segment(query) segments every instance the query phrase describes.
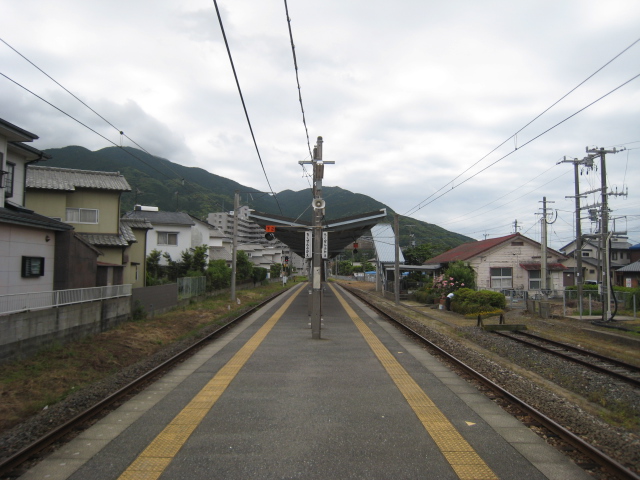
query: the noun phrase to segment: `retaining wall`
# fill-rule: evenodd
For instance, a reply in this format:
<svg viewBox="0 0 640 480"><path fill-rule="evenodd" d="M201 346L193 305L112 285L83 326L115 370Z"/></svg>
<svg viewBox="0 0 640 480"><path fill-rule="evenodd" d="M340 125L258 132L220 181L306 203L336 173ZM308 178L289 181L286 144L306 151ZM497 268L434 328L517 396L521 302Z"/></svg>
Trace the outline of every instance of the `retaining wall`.
<svg viewBox="0 0 640 480"><path fill-rule="evenodd" d="M60 343L64 343L108 330L129 319L131 312L131 297L122 297L68 305L47 309L23 312L0 316L0 363L22 358L35 353L40 349Z"/></svg>

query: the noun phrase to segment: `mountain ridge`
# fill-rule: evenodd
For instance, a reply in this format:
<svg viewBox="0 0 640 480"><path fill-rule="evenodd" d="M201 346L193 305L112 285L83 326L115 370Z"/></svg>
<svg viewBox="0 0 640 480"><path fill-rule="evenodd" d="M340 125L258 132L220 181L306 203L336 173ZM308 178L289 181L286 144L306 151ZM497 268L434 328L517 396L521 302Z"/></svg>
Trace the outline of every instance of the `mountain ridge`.
<svg viewBox="0 0 640 480"><path fill-rule="evenodd" d="M101 171L117 171L123 174L132 188L132 192L123 192L121 205L124 211L132 210L135 204L152 205L166 211L185 211L198 218L206 219L207 213L233 210L234 191L254 190L235 181L215 174L198 167L186 167L131 147L107 147L93 152L79 145L44 150L52 158L46 162L46 166ZM242 203L262 212L296 218L306 215L310 220L312 195L311 188L298 191L287 189L276 194L277 199L265 192L258 192L254 195L243 194ZM355 193L337 186L323 186L323 197L327 203L327 219L341 218L386 208L388 223L393 223L394 211L387 205L365 194ZM400 216L400 245L410 245L413 239L419 244L429 242L451 248L474 239L446 230L439 226L408 217Z"/></svg>

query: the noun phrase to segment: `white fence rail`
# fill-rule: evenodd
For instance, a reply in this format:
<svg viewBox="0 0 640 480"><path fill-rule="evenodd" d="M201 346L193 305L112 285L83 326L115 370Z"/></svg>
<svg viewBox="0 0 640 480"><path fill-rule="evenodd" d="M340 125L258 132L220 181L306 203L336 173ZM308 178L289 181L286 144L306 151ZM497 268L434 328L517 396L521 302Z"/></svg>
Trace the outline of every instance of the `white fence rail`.
<svg viewBox="0 0 640 480"><path fill-rule="evenodd" d="M59 306L125 296L130 296L132 292L132 285L128 284L126 285L117 285L67 290L52 291L46 292L38 292L0 296L0 315L33 310L51 308Z"/></svg>

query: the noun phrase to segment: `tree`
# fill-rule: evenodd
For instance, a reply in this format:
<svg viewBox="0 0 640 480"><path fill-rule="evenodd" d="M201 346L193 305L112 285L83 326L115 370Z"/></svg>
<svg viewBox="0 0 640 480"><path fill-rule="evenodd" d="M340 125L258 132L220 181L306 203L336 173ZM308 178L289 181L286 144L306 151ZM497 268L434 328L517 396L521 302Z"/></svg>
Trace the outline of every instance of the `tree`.
<svg viewBox="0 0 640 480"><path fill-rule="evenodd" d="M209 262L209 264L206 273L209 290L219 290L230 286L231 280L231 268L227 265L225 260L214 260Z"/></svg>
<svg viewBox="0 0 640 480"><path fill-rule="evenodd" d="M196 271L204 273L207 267L208 248L207 245L202 245L194 248L189 271Z"/></svg>
<svg viewBox="0 0 640 480"><path fill-rule="evenodd" d="M267 277L267 269L262 267L253 267L252 273L252 277L254 284L254 286L259 283L262 283Z"/></svg>
<svg viewBox="0 0 640 480"><path fill-rule="evenodd" d="M247 281L252 279L253 264L251 262L246 252L242 250L238 250L236 257L236 279L238 282Z"/></svg>
<svg viewBox="0 0 640 480"><path fill-rule="evenodd" d="M161 271L160 260L162 256L162 252L158 250L154 249L149 254L146 259L146 266L147 276L152 278L156 280L161 277Z"/></svg>
<svg viewBox="0 0 640 480"><path fill-rule="evenodd" d="M274 264L270 265L270 274L271 278L276 278L280 277L282 270L282 264L277 263L279 264Z"/></svg>
<svg viewBox="0 0 640 480"><path fill-rule="evenodd" d="M403 254L406 264L411 265L422 265L426 260L438 255L446 250L443 246L430 243L424 243L414 247L408 247L403 250Z"/></svg>
<svg viewBox="0 0 640 480"><path fill-rule="evenodd" d="M347 276L349 276L353 274L353 266L351 262L349 261L340 261L338 264L338 275Z"/></svg>
<svg viewBox="0 0 640 480"><path fill-rule="evenodd" d="M468 288L475 289L475 271L468 265L461 261L457 261L449 264L444 273L444 279L454 279L461 286Z"/></svg>

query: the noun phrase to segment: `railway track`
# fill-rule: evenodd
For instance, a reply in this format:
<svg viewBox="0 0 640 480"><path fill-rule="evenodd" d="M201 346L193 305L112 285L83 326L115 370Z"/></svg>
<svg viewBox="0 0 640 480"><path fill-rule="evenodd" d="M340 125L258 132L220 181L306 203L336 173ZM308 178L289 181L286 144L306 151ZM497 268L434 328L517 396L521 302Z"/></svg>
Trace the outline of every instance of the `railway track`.
<svg viewBox="0 0 640 480"><path fill-rule="evenodd" d="M250 315L267 303L288 290L283 290L272 295L255 306L247 310L209 334L154 368L145 373L91 407L77 415L11 456L0 461L0 478L8 477L13 478L12 473L18 467L34 457L52 444L59 441L72 432L79 430L85 424L105 411L125 397L135 392L140 388L166 371L173 366L187 358L212 339Z"/></svg>
<svg viewBox="0 0 640 480"><path fill-rule="evenodd" d="M514 406L526 415L536 420L541 425L581 452L594 462L600 465L604 470L618 479L627 480L640 480L640 476L630 470L595 446L589 443L523 400L500 386L425 337L403 321L402 315L398 313L396 308L390 307L384 307L371 302L367 296L362 292L344 285L341 285L371 308L400 327L405 331L419 340L430 349L450 363L493 392L497 396Z"/></svg>
<svg viewBox="0 0 640 480"><path fill-rule="evenodd" d="M640 389L640 368L636 366L586 350L582 348L548 339L537 335L526 332L504 332L496 331L495 333L503 337L516 341L545 352L579 364L596 371L629 383Z"/></svg>

